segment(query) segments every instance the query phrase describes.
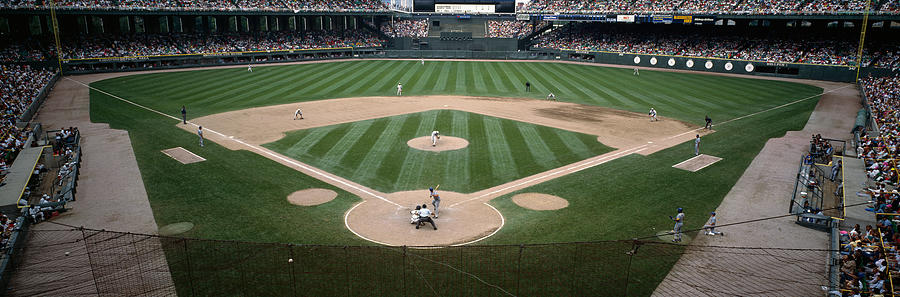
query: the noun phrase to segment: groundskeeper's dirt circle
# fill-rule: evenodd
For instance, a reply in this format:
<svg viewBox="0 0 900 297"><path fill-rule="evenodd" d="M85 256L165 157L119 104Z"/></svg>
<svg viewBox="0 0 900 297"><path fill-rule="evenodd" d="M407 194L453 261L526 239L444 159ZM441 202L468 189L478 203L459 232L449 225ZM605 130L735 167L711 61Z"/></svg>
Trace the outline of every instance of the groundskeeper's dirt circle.
<svg viewBox="0 0 900 297"><path fill-rule="evenodd" d="M462 149L467 147L469 143L466 139L450 136L441 136L436 145L432 146L431 136L424 136L412 139L407 142L407 145L411 148L428 151L445 151Z"/></svg>
<svg viewBox="0 0 900 297"><path fill-rule="evenodd" d="M332 200L337 197L337 193L333 190L318 188L312 188L298 191L291 193L287 198L291 204L303 206L313 206L323 204Z"/></svg>
<svg viewBox="0 0 900 297"><path fill-rule="evenodd" d="M172 236L184 233L190 231L194 226L194 224L190 222L178 222L180 223L175 223L164 226L159 229L158 234L164 236Z"/></svg>
<svg viewBox="0 0 900 297"><path fill-rule="evenodd" d="M441 199L438 218L433 219L438 229L434 230L428 222L419 229L410 223L411 216L410 211L417 205L425 204L430 209L434 210L427 189L386 194L383 198L391 202L378 199L368 199L350 209L345 216L345 223L352 232L371 241L387 245L398 246L441 246L465 244L485 237L492 234L502 227L504 220L500 212L485 203L479 202L462 203L451 208L450 205L468 199L468 195L445 191L440 191Z"/></svg>
<svg viewBox="0 0 900 297"><path fill-rule="evenodd" d="M512 201L519 206L525 208L533 210L558 210L566 207L570 204L566 199L552 195L540 193L524 193L522 194L518 194L512 197Z"/></svg>

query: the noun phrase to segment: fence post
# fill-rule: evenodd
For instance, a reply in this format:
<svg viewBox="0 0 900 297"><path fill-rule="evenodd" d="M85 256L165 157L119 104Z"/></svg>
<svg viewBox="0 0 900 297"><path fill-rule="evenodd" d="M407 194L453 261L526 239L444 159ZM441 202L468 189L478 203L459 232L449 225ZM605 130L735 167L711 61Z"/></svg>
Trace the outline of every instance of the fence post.
<svg viewBox="0 0 900 297"><path fill-rule="evenodd" d="M406 286L407 284L407 274L406 276L407 268L407 256L408 250L407 246L402 246L403 252L403 260L402 271L403 275L402 280L402 284L403 296L408 296L408 291Z"/></svg>
<svg viewBox="0 0 900 297"><path fill-rule="evenodd" d="M195 287L193 283L192 270L193 270L191 265L190 258L190 254L189 250L187 246L187 239L185 238L186 239L182 239L187 265L187 269L188 279L191 290L191 294L192 296L196 296L197 295L195 291L194 290Z"/></svg>
<svg viewBox="0 0 900 297"><path fill-rule="evenodd" d="M521 269L521 264L524 247L524 244L521 244L519 248L518 258L517 262L516 281L516 296L520 296L520 291Z"/></svg>
<svg viewBox="0 0 900 297"><path fill-rule="evenodd" d="M93 260L91 256L91 249L87 240L87 236L85 234L85 229L82 227L78 228L81 230L82 236L82 240L84 241L86 253L89 259L89 263L91 267L91 271L93 278L96 290L98 295L102 295L102 293L99 287L98 277L96 272L94 270L94 264Z"/></svg>
<svg viewBox="0 0 900 297"><path fill-rule="evenodd" d="M290 261L289 266L290 270L291 278L292 296L297 296L296 289L296 281L294 269L294 263ZM291 260L295 261L297 260L293 260L295 258L293 249L294 245L292 244L288 244L289 254L289 256Z"/></svg>
<svg viewBox="0 0 900 297"><path fill-rule="evenodd" d="M629 256L628 263L626 273L625 285L624 294L623 296L628 296L628 292L630 280L630 274L632 262L633 258L636 253L639 246L639 242L637 239L633 239L632 242L632 249L628 252L625 254Z"/></svg>

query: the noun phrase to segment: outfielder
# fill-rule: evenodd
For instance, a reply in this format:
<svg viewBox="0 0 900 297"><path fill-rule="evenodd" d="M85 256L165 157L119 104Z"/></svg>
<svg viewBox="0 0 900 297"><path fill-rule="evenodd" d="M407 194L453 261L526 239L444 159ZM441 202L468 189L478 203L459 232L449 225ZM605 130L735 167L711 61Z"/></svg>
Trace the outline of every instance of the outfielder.
<svg viewBox="0 0 900 297"><path fill-rule="evenodd" d="M439 195L434 188L429 188L430 194L429 196L433 199L432 204L434 207L434 218L438 218L439 212L439 208L440 202L441 200Z"/></svg>
<svg viewBox="0 0 900 297"><path fill-rule="evenodd" d="M640 74L639 75L639 70L638 68L634 68L633 75L635 76L639 76Z"/></svg>
<svg viewBox="0 0 900 297"><path fill-rule="evenodd" d="M711 215L709 219L707 224L703 227L707 230L706 235L714 236L715 235L720 235L724 236L724 232L716 232L715 229L716 223L717 221L715 212L711 212Z"/></svg>
<svg viewBox="0 0 900 297"><path fill-rule="evenodd" d="M671 242L679 242L682 240L682 236L681 231L683 225L684 217L683 209L681 208L677 208L677 213L675 217L670 216L670 220L671 218L675 223L673 230L674 234L674 238Z"/></svg>
<svg viewBox="0 0 900 297"><path fill-rule="evenodd" d="M252 72L252 64L248 64L248 72Z"/></svg>
<svg viewBox="0 0 900 297"><path fill-rule="evenodd" d="M294 117L294 119L295 121L298 117L298 115L300 119L304 119L303 116L302 111L300 107L298 107L295 112Z"/></svg>
<svg viewBox="0 0 900 297"><path fill-rule="evenodd" d="M432 147L436 146L436 143L439 138L440 140L440 136L439 131L436 131L436 130L431 133Z"/></svg>
<svg viewBox="0 0 900 297"><path fill-rule="evenodd" d="M397 96L402 96L402 84L400 83L398 83L397 88Z"/></svg>

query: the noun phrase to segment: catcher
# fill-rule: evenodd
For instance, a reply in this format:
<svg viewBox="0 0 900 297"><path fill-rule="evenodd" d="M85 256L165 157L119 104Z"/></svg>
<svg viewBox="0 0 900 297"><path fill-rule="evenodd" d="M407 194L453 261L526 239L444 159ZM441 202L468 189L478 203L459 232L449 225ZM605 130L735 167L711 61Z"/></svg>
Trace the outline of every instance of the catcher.
<svg viewBox="0 0 900 297"><path fill-rule="evenodd" d="M417 205L414 209L410 211L411 215L411 224L417 224L419 220L419 211L421 210L421 206Z"/></svg>
<svg viewBox="0 0 900 297"><path fill-rule="evenodd" d="M436 130L431 133L432 147L436 146L437 140L440 139L440 135L439 131Z"/></svg>

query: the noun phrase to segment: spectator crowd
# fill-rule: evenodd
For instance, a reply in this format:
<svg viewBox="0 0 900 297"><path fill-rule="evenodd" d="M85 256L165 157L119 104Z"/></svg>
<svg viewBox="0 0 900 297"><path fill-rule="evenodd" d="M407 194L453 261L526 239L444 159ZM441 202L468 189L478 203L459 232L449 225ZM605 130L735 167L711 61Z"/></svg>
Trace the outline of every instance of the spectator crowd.
<svg viewBox="0 0 900 297"><path fill-rule="evenodd" d="M411 19L405 19L403 20L398 20L391 22L385 22L380 27L381 32L382 32L389 37L404 37L423 38L428 36L428 21L424 19L415 20Z"/></svg>
<svg viewBox="0 0 900 297"><path fill-rule="evenodd" d="M206 54L232 52L290 50L353 47L381 47L384 41L366 30L351 30L340 32L310 31L304 32L291 32L287 31L275 32L247 33L197 34L178 33L164 34L91 35L80 35L66 38L61 42L63 46L61 51L63 59L77 59L115 57L150 56L189 54ZM11 42L5 47L0 47L0 61L10 62L15 61L38 61L52 59L55 54L51 41L29 41L23 42ZM39 48L47 50L42 52Z"/></svg>
<svg viewBox="0 0 900 297"><path fill-rule="evenodd" d="M618 32L614 30L603 30L588 26L570 26L553 30L534 39L533 48L565 50L600 51L623 53L701 57L749 60L767 62L796 63L804 63L826 65L857 65L856 43L850 41L821 39L811 40L780 38L753 38L724 35L720 36L698 33L660 32ZM868 48L864 52L863 66L872 66L895 69L900 68L900 46L882 46L872 54Z"/></svg>
<svg viewBox="0 0 900 297"><path fill-rule="evenodd" d="M516 38L521 39L534 32L535 28L531 22L521 21L499 21L489 20L487 23L487 31L485 37L492 38ZM537 28L543 27L540 24Z"/></svg>
<svg viewBox="0 0 900 297"><path fill-rule="evenodd" d="M805 0L801 1L785 0L667 0L660 1L648 0L627 0L623 1L605 0L533 0L523 7L522 12L539 13L648 13L656 12L671 13L746 14L814 14L845 13L860 13L865 10L866 0ZM895 14L900 12L899 6L896 0L877 1L872 1L872 11L883 14Z"/></svg>
<svg viewBox="0 0 900 297"><path fill-rule="evenodd" d="M59 0L54 2L58 9L124 10L189 10L212 11L285 11L360 12L376 12L389 11L388 4L379 0ZM50 1L42 0L5 0L0 2L0 9L6 8L15 9L44 9L50 6Z"/></svg>

